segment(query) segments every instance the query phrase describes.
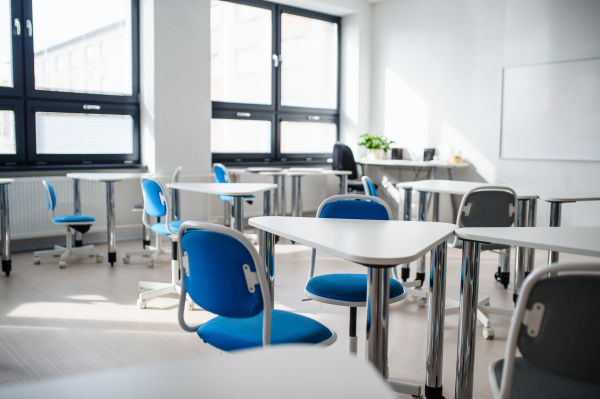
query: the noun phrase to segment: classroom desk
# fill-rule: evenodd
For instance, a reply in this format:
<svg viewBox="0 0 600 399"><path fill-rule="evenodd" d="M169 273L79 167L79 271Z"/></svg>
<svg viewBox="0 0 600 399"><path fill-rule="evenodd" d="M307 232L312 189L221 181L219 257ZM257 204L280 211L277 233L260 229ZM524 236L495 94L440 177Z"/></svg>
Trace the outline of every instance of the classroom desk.
<svg viewBox="0 0 600 399"><path fill-rule="evenodd" d="M274 215L279 216L286 216L285 186L285 176L291 176L292 192L292 216L302 216L302 177L309 175L336 175L341 177L342 194L348 194L348 185L347 181L348 177L353 172L316 168L292 168L286 169L271 167L253 167L255 168L237 169L228 169L229 173L234 176L233 180L236 181L238 175L249 173L253 173L265 176L273 176L273 183L278 185L279 189L274 191L273 202Z"/></svg>
<svg viewBox="0 0 600 399"><path fill-rule="evenodd" d="M360 399L364 398L393 399L394 395L372 367L360 360L332 350L304 345L300 346L277 346L236 352L227 356L212 355L203 357L89 374L12 386L0 389L0 398L36 399L40 398L59 399L154 398L229 398L272 399L343 398Z"/></svg>
<svg viewBox="0 0 600 399"><path fill-rule="evenodd" d="M270 215L270 191L276 189L277 185L273 184L253 183L169 183L165 186L171 189L218 195L225 195L234 197L234 202L235 228L239 231L243 233L244 225L243 219L244 215L243 209L244 197L256 194L260 192L264 192L264 215Z"/></svg>
<svg viewBox="0 0 600 399"><path fill-rule="evenodd" d="M420 181L398 183L397 187L405 190L405 197L403 213L404 220L411 220L412 190L419 191L419 221L426 221L426 197L429 193L433 193L433 221L439 221L440 202L440 194L464 195L476 187L496 186L488 183L448 180L424 180ZM536 189L515 187L518 199L517 216L517 227L535 227L535 211L538 194ZM525 275L533 269L534 259L534 251L526 248L517 247L515 258L514 294L516 298ZM425 268L425 256L417 261L417 273L424 278ZM408 265L403 265L403 272L405 276Z"/></svg>
<svg viewBox="0 0 600 399"><path fill-rule="evenodd" d="M355 162L367 166L378 166L401 169L414 169L418 170L427 169L429 170L429 178L435 179L439 169L444 169L448 171L449 177L452 181L453 177L452 170L459 168L467 167L471 164L464 162L462 163L450 164L446 162L438 161L416 161L401 159L403 160L395 160L391 159L381 160L369 160L365 158L361 158Z"/></svg>
<svg viewBox="0 0 600 399"><path fill-rule="evenodd" d="M84 180L100 182L106 183L107 219L108 256L108 260L112 268L116 260L116 233L115 212L114 183L125 180L138 179L147 174L135 173L68 173L66 176L73 179L74 185L74 210L75 214L81 214L81 202L79 181ZM75 240L75 245L78 246L82 245L82 238L81 233L76 233Z"/></svg>
<svg viewBox="0 0 600 399"><path fill-rule="evenodd" d="M580 201L593 201L600 200L600 192L563 189L539 189L539 198L551 204L550 219L550 227L561 227L561 209L563 203L572 203ZM548 254L548 264L556 263L559 259L559 251L554 251L550 250Z"/></svg>
<svg viewBox="0 0 600 399"><path fill-rule="evenodd" d="M479 265L480 261L480 242L494 243L538 249L563 252L588 256L600 257L600 227L564 227L557 229L550 227L527 227L515 228L457 228L454 234L464 241L462 263L462 280L460 296L460 313L457 356L455 399L471 399L473 395L473 377L477 315Z"/></svg>
<svg viewBox="0 0 600 399"><path fill-rule="evenodd" d="M353 173L350 171L336 170L312 168L291 168L286 171L286 175L291 176L292 186L292 216L297 217L303 217L302 200L302 177L310 175L334 175L341 176L341 180L342 194L348 194L347 177Z"/></svg>
<svg viewBox="0 0 600 399"><path fill-rule="evenodd" d="M451 224L390 221L279 217L256 217L249 220L250 225L259 229L268 237L264 242L271 242L274 234L361 265L368 268L367 320L366 333L366 358L387 379L389 295L390 269L399 264L415 260L428 251L432 251L431 274L429 289L430 293L425 393L428 398L441 398L442 390L442 374L446 262L446 240L453 235L456 226ZM395 391L416 396L422 394L420 385L399 382L390 380L390 384ZM270 256L262 257L267 271L272 276L274 268L274 257L272 252L262 251Z"/></svg>
<svg viewBox="0 0 600 399"><path fill-rule="evenodd" d="M0 230L0 237L2 240L2 270L6 276L10 276L11 266L10 239L10 225L9 208L8 189L8 185L14 182L14 179L8 179L4 178L0 180L0 208L1 206L0 221L1 225Z"/></svg>
<svg viewBox="0 0 600 399"><path fill-rule="evenodd" d="M273 214L277 216L285 216L286 211L285 192L285 176L286 174L285 169L276 167L250 167L243 169L228 169L228 173L232 176L231 182L234 183L238 182L238 176L244 174L256 174L264 176L271 176L273 179L273 184L277 184L278 188L273 190L272 203Z"/></svg>

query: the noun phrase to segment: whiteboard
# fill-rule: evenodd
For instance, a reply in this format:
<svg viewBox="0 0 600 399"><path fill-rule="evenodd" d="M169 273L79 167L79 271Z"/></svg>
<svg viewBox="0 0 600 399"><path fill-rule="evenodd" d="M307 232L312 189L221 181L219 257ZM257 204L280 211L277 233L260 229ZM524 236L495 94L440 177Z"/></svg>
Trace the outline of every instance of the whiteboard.
<svg viewBox="0 0 600 399"><path fill-rule="evenodd" d="M600 161L600 58L504 68L503 77L502 118L500 157L506 159L561 160L581 160Z"/></svg>

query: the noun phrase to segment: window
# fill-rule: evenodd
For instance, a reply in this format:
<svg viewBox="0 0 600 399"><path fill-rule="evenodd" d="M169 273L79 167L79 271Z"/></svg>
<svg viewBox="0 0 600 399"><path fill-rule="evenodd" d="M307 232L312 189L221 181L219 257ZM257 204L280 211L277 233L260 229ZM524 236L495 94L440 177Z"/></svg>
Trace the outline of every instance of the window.
<svg viewBox="0 0 600 399"><path fill-rule="evenodd" d="M339 66L340 18L258 0L211 0L211 98L213 102L213 112L211 126L211 148L213 161L229 164L283 163L324 163L331 155L333 147L339 136Z"/></svg>
<svg viewBox="0 0 600 399"><path fill-rule="evenodd" d="M0 0L0 167L31 167L41 165L60 167L65 165L98 164L115 166L119 164L139 163L139 107L137 95L139 91L138 42L138 0ZM119 51L120 46L128 51Z"/></svg>

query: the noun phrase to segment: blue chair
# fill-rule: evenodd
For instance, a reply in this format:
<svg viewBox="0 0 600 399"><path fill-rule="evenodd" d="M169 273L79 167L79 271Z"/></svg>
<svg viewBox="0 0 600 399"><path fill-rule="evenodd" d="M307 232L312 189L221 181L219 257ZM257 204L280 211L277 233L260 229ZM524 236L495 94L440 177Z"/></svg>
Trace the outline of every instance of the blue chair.
<svg viewBox="0 0 600 399"><path fill-rule="evenodd" d="M181 284L181 294L178 311L179 324L185 331L196 332L203 341L223 351L229 352L256 347L285 344L330 345L336 341L336 333L316 321L304 316L280 310L273 310L266 271L256 250L242 233L227 227L203 222L186 222L180 227L179 236L182 277ZM184 321L185 294L204 309L218 316L198 326L190 326Z"/></svg>
<svg viewBox="0 0 600 399"><path fill-rule="evenodd" d="M162 238L160 234L156 233L155 241L156 245L154 247L150 245L150 229L143 223L142 227L143 241L143 250L133 250L127 251L123 261L126 264L130 262L130 256L149 256L150 258L147 262L147 266L150 268L154 267L155 260L162 255L171 255L171 250L162 247ZM171 203L171 214L172 220L178 220L179 199L178 190L170 189ZM173 174L171 179L171 183L178 183L179 175L183 167L178 167ZM143 212L144 208L144 202L135 205L132 211L137 212ZM144 220L146 214L142 214ZM162 221L158 217L157 222Z"/></svg>
<svg viewBox="0 0 600 399"><path fill-rule="evenodd" d="M55 213L56 201L57 203L55 192L51 184L46 181L42 181L43 186L45 191L48 209L51 213L52 222L57 225L66 226L66 247L59 246L55 246L54 250L34 251L34 264L38 265L41 263L40 256L45 256L49 255L56 256L60 256L59 265L61 269L66 267L66 259L73 254L96 257L96 261L99 263L103 261L103 257L95 250L93 245L89 245L73 247L73 235L75 231L82 233L87 232L95 221L93 217L86 215L72 215L56 216Z"/></svg>
<svg viewBox="0 0 600 399"><path fill-rule="evenodd" d="M363 176L361 179L363 186L365 194L371 196L378 197L376 189L376 187L372 181L368 176Z"/></svg>
<svg viewBox="0 0 600 399"><path fill-rule="evenodd" d="M233 205L234 201L234 197L226 195L220 195L219 199L224 202L225 209L224 210L224 225L233 227L232 218ZM222 164L218 163L213 164L213 169L215 176L215 183L229 183L231 182L229 174L226 167ZM249 204L252 204L252 199L255 199L254 195L251 195L244 197L246 202Z"/></svg>
<svg viewBox="0 0 600 399"><path fill-rule="evenodd" d="M309 278L304 290L306 297L319 302L341 306L350 307L350 324L348 340L348 352L355 354L357 350L356 321L357 307L365 307L367 299L367 274L328 274L314 277L316 250L312 250ZM338 195L326 199L320 206L317 212L316 218L362 219L377 220L390 220L392 217L390 209L384 201L376 197L360 195ZM405 298L406 294L404 289L400 282L395 279L390 279L390 304L397 302Z"/></svg>
<svg viewBox="0 0 600 399"><path fill-rule="evenodd" d="M166 190L160 181L153 177L143 176L141 180L144 207L143 214L143 224L157 234L160 241L160 236L169 236L172 242L172 256L171 265L172 271L170 283L139 281L140 294L137 303L140 309L146 309L147 300L166 295L180 293L180 276L179 267L177 259L177 234L181 225L185 221L177 220L172 220L172 214ZM158 222L154 224L150 224L148 220L148 216L159 218L166 217L166 222ZM193 303L190 303L190 307L193 308Z"/></svg>

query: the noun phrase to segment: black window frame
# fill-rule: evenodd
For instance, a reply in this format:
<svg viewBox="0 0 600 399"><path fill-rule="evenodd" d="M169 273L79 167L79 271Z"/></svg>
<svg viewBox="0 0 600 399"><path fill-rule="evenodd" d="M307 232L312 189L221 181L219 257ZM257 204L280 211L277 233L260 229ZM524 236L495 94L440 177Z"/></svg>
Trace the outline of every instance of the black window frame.
<svg viewBox="0 0 600 399"><path fill-rule="evenodd" d="M19 18L21 29L20 35L16 35L16 29L13 23L13 73L15 84L15 89L0 88L0 109L12 102L18 109L19 119L15 113L17 133L17 155L0 155L0 170L23 170L44 168L48 169L97 168L140 167L141 155L139 96L140 86L139 23L139 0L131 0L132 94L123 96L117 95L78 93L35 89L34 53L33 42L35 38L35 22L33 18L32 0L11 0L13 14L12 19ZM71 113L89 113L131 115L133 119L133 154L36 154L36 135L35 110L43 111ZM31 21L33 34L29 36L27 21Z"/></svg>
<svg viewBox="0 0 600 399"><path fill-rule="evenodd" d="M212 163L219 162L229 166L233 165L296 164L324 164L333 155L330 153L280 154L280 121L332 122L337 126L336 142L340 136L339 119L341 98L341 18L339 17L261 0L220 0L233 3L268 9L272 11L272 46L273 54L281 55L281 15L285 13L336 23L338 27L337 60L337 95L336 109L313 108L281 106L281 67L276 67L271 63L272 72L271 99L271 105L236 103L212 101L212 118L239 119L254 119L267 120L265 114L269 114L272 121L271 154L232 153L212 153Z"/></svg>

